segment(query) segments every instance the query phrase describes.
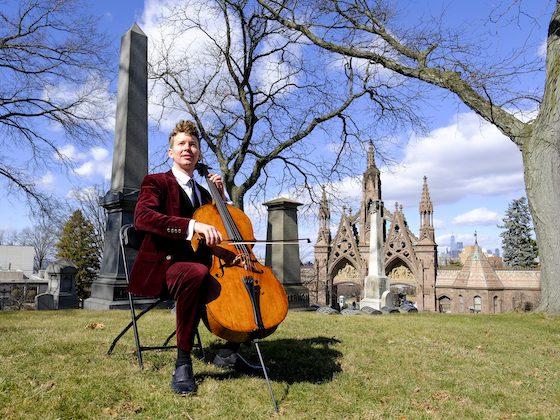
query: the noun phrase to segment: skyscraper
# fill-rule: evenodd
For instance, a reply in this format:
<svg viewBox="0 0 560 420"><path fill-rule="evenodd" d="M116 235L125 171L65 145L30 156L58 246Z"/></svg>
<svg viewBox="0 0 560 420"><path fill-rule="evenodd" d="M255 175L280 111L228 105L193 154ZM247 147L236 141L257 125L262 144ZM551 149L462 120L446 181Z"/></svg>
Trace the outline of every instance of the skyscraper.
<svg viewBox="0 0 560 420"><path fill-rule="evenodd" d="M452 233L450 240L450 254L452 258L457 258L458 254L457 249L457 245L455 239L455 237Z"/></svg>

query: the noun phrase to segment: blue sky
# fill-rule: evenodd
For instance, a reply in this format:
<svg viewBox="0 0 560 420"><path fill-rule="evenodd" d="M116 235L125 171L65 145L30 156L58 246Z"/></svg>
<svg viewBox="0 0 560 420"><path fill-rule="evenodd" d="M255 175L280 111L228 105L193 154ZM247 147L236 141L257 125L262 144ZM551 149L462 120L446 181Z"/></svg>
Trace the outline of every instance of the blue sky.
<svg viewBox="0 0 560 420"><path fill-rule="evenodd" d="M378 161L382 174L382 190L386 207L392 210L396 201L402 204L411 229L418 233L418 206L422 189L423 176L427 176L435 212L436 239L441 249L448 246L451 234L466 245L474 243L474 231L478 231L478 241L481 246L492 250L501 246L497 224L501 222L509 202L524 195L521 155L513 143L450 96L434 90L432 99L422 111L429 124L428 134L420 136L406 131L393 134L404 146L390 152L398 162L390 168ZM44 174L38 181L44 189L62 197L67 197L71 190L109 182L111 167L112 137L105 142L83 150L76 149L73 145L61 143L68 157L73 159L76 169L74 173L52 170ZM101 16L101 27L113 39L115 80L107 83L107 106L114 106L118 52L121 37L136 21L148 35L153 28L161 3L173 3L175 0L117 1L98 0L91 3L93 12ZM551 2L541 4L530 11L535 18L531 24L532 31L527 32L522 22L492 24L484 25L484 31L494 37L491 47L498 53L506 53L530 39L528 54L542 57ZM424 0L403 3L404 17L412 21L420 15L427 19L444 11L444 21L469 27L485 20L499 2L485 1L470 1ZM24 205L13 195L0 201L0 230L21 229L31 224ZM360 196L359 179L346 179L341 188L349 207L358 209ZM300 221L301 235L314 239L318 226L312 218L302 217ZM166 133L150 130L150 148L152 152L164 150ZM266 220L258 217L254 222L257 236L265 236ZM312 250L308 248L302 251L304 260L312 258ZM359 175L365 170L366 156L357 171ZM333 235L338 221L333 209ZM271 199L281 192L271 190ZM57 129L50 127L53 136L57 137Z"/></svg>

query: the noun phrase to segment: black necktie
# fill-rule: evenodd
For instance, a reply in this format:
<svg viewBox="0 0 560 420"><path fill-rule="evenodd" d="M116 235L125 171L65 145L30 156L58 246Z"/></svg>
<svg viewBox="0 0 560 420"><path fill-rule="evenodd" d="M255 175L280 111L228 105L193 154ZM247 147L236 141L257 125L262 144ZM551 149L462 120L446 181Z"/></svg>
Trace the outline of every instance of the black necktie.
<svg viewBox="0 0 560 420"><path fill-rule="evenodd" d="M191 201L193 205L194 208L196 208L200 207L200 203L197 195L195 183L193 179L192 179L189 181L192 193L192 197Z"/></svg>

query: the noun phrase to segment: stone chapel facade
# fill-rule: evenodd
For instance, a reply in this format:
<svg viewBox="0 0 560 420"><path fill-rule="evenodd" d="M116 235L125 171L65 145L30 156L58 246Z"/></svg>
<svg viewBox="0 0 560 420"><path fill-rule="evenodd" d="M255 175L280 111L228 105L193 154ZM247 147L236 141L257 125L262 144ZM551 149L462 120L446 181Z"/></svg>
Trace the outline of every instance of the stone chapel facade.
<svg viewBox="0 0 560 420"><path fill-rule="evenodd" d="M435 311L437 307L436 292L437 254L433 224L433 205L430 198L426 176L424 182L419 208L421 223L418 237L409 229L401 206L396 202L393 213L383 208L381 190L380 171L376 168L373 146L370 145L367 161L367 168L363 175L362 188L362 199L359 210L353 214L343 209L337 233L332 238L330 230L330 211L324 190L319 210L319 228L318 237L315 247L315 265L316 281L310 287L310 299L315 298L317 304L337 307L339 296L344 296L347 305L359 304L368 268L371 206L375 205L381 208L384 221L384 253L385 271L392 291L406 294L410 297L414 297L418 310ZM389 230L385 231L388 223Z"/></svg>

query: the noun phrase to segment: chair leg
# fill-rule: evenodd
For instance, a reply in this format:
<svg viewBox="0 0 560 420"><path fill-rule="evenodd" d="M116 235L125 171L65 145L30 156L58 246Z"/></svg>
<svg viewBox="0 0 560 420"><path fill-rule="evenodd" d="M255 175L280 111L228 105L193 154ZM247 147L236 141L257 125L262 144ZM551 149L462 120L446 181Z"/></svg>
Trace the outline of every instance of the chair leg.
<svg viewBox="0 0 560 420"><path fill-rule="evenodd" d="M207 358L206 360L206 355L203 347L198 329L197 328L196 333L197 344L200 350L203 361L207 364L208 362Z"/></svg>
<svg viewBox="0 0 560 420"><path fill-rule="evenodd" d="M273 392L268 376L266 367L260 349L258 342L258 340L253 340L253 343L257 352L263 371L266 381L267 385L273 404L275 412L278 412L278 405Z"/></svg>
<svg viewBox="0 0 560 420"><path fill-rule="evenodd" d="M176 334L176 330L174 330L167 338L164 342L162 346L163 347L169 346L168 345L170 341Z"/></svg>
<svg viewBox="0 0 560 420"><path fill-rule="evenodd" d="M121 331L115 338L107 352L108 355L111 355L117 343L128 330L133 326L135 322L131 320ZM137 321L146 313L161 302L161 300L151 304L136 315L130 317L136 321Z"/></svg>
<svg viewBox="0 0 560 420"><path fill-rule="evenodd" d="M131 293L128 293L128 296L131 314L131 320L133 327L136 349L138 363L140 369L143 370L142 350L141 349L138 330L137 323L137 319L136 315L133 301ZM143 313L139 315L140 317Z"/></svg>
<svg viewBox="0 0 560 420"><path fill-rule="evenodd" d="M200 348L201 357L204 362L204 363L208 363L204 349L202 345L202 343L198 329L196 331L196 338L197 342L196 347ZM177 346L168 346L169 343L172 338L176 335L176 331L173 331L167 338L161 347L164 348L168 348L166 347L173 348Z"/></svg>

